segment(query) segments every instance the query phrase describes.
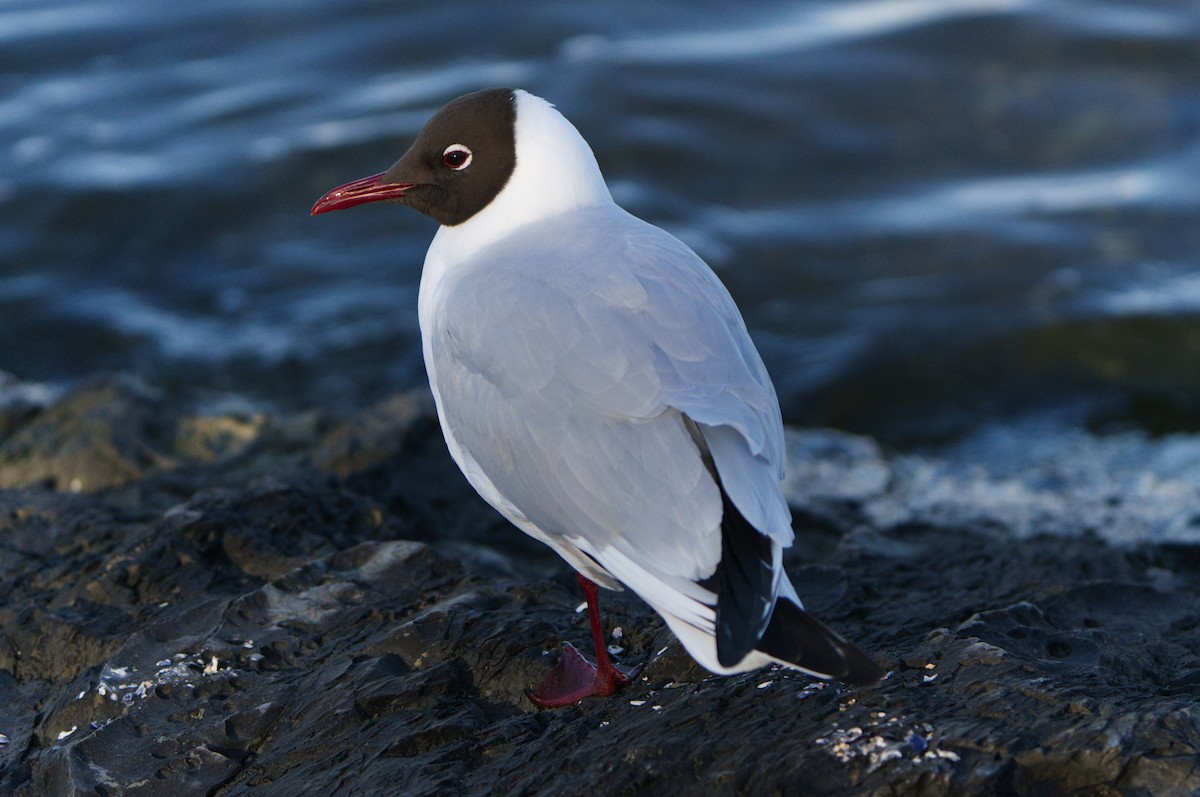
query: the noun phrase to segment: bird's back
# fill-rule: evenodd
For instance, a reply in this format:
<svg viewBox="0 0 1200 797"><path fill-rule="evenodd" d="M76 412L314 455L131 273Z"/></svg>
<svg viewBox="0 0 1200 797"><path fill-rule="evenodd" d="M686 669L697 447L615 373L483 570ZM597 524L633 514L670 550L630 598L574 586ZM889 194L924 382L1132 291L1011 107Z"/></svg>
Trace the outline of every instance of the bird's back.
<svg viewBox="0 0 1200 797"><path fill-rule="evenodd" d="M546 539L568 542L604 564L607 550L644 564L654 576L686 591L714 570L720 558L721 495L684 420L729 430L765 478L772 524L761 530L783 545L791 542L790 518L777 486L783 436L774 391L731 298L706 265L688 248L668 234L611 206L574 211L496 244L439 276L435 292L422 294L422 323L428 367L447 438L465 472L486 499L520 525L531 522Z"/></svg>

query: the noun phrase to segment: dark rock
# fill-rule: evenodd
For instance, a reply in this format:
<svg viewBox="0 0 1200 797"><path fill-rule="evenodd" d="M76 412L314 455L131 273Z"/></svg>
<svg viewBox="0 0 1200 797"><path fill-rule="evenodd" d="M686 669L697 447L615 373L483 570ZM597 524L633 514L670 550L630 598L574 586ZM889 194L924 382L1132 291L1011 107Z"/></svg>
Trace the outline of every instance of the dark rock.
<svg viewBox="0 0 1200 797"><path fill-rule="evenodd" d="M42 384L21 382L16 376L0 370L0 442L15 429L23 425L53 401L59 394L58 390Z"/></svg>
<svg viewBox="0 0 1200 797"><path fill-rule="evenodd" d="M36 474L0 495L0 793L19 795L273 795L653 793L856 795L1176 795L1196 792L1200 675L1200 554L1185 538L1113 546L1103 525L1083 534L1040 493L1039 530L1004 528L984 481L936 505L920 503L916 486L967 482L940 459L889 458L868 441L815 433L793 451L807 480L789 567L810 609L886 662L890 675L874 689L849 689L774 668L721 679L699 670L647 606L625 592L601 598L611 642L623 663L645 663L643 675L619 696L541 712L527 698L566 639L590 649L582 600L567 569L485 507L453 468L424 398L400 396L340 425L310 416L198 415L162 405L153 393L118 379L83 388L24 415L0 446L0 472ZM1078 497L1100 493L1073 476L1066 482ZM1146 505L1143 484L1120 507ZM1109 507L1123 535L1132 521Z"/></svg>
<svg viewBox="0 0 1200 797"><path fill-rule="evenodd" d="M169 437L175 421L173 415L162 407L159 394L135 378L117 376L97 379L84 384L14 428L0 442L0 487L26 486L44 483L55 488L74 492L91 491L113 487L141 478L151 471L169 466L169 457L164 451L164 441Z"/></svg>
<svg viewBox="0 0 1200 797"><path fill-rule="evenodd" d="M420 445L420 438L427 435L430 425L437 425L432 394L425 391L414 391L395 395L363 411L349 422L334 429L315 447L310 460L317 467L345 478L374 466L385 464L407 449Z"/></svg>

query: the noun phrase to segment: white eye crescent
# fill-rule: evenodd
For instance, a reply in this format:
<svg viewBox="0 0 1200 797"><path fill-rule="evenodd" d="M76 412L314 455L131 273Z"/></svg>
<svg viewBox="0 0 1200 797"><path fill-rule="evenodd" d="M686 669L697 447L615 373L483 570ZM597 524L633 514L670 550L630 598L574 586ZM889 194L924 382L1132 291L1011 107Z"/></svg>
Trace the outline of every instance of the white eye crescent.
<svg viewBox="0 0 1200 797"><path fill-rule="evenodd" d="M453 170L459 171L468 167L472 161L473 155L470 149L463 145L455 143L448 146L444 151L442 157L443 164L447 167Z"/></svg>

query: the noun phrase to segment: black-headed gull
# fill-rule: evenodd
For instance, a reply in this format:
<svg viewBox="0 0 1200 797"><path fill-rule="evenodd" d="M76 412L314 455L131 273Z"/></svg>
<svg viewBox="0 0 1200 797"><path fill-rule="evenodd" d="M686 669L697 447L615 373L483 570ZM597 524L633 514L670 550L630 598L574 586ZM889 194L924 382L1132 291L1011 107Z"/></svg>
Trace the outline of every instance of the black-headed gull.
<svg viewBox="0 0 1200 797"><path fill-rule="evenodd" d="M385 172L335 188L314 204L313 215L380 200L408 205L442 224L428 251L420 284L419 315L425 361L445 439L453 458L482 497L521 530L549 546L575 568L587 595L597 664L570 647L531 697L539 706L565 706L593 694L610 694L633 675L609 661L597 609L596 586L632 589L659 613L696 661L715 674L730 674L777 663L853 684L873 684L883 672L871 658L806 612L782 564L782 551L794 542L790 511L780 489L784 460L783 428L775 391L731 296L705 262L672 235L629 214L614 203L588 143L551 104L522 90L488 89L453 99L430 119L405 155Z"/></svg>

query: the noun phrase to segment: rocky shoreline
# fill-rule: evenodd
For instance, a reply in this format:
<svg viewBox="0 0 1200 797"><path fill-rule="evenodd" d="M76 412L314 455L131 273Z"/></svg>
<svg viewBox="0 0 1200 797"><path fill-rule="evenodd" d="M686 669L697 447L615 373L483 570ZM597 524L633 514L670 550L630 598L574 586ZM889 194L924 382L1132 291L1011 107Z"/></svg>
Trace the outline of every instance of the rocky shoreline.
<svg viewBox="0 0 1200 797"><path fill-rule="evenodd" d="M1200 739L1200 545L1200 483L1193 480L1200 444L1080 438L1056 458L1018 467L999 456L975 468L961 449L923 458L888 454L868 439L824 431L790 431L790 492L799 540L787 564L809 608L887 664L890 675L875 688L850 689L775 669L718 679L696 668L650 610L628 594L602 594L606 621L621 661L648 664L641 679L618 696L540 712L526 698L564 639L589 645L571 572L547 551L510 527L475 496L450 462L424 393L400 394L343 422L318 412L276 417L232 404L193 414L130 376L100 377L61 394L7 377L0 383L0 793L18 795L440 795L444 794L1179 795L1200 791L1197 750ZM1092 465L1106 451L1131 471Z"/></svg>

